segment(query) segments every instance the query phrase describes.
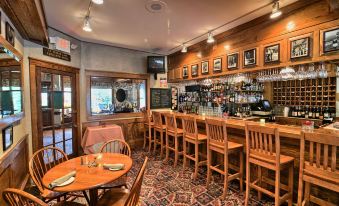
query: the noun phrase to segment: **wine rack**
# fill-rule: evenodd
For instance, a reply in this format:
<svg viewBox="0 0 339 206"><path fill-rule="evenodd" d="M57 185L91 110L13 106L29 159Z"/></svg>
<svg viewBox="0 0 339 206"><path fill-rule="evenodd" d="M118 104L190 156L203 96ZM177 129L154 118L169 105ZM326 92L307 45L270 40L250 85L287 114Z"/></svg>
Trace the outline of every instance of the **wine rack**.
<svg viewBox="0 0 339 206"><path fill-rule="evenodd" d="M336 99L336 77L327 77L329 78L319 79L321 78L315 79L299 80L281 81L273 82L273 101L274 105L285 106L304 106L308 105L310 106L331 107L335 107Z"/></svg>

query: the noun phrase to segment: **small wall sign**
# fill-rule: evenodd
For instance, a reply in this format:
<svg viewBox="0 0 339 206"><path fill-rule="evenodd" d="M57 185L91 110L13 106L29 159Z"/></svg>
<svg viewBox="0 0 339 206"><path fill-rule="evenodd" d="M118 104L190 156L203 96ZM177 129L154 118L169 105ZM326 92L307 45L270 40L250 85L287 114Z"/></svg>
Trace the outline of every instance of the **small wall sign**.
<svg viewBox="0 0 339 206"><path fill-rule="evenodd" d="M54 50L47 48L44 47L43 50L43 55L49 56L55 58L60 59L66 61L71 61L71 57L70 55L60 51Z"/></svg>

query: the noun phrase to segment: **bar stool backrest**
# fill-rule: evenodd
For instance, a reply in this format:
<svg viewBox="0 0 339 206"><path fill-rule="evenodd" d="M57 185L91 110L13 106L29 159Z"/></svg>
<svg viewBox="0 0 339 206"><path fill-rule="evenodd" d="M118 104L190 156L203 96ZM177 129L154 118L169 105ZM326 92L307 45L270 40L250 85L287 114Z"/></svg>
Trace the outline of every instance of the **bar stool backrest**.
<svg viewBox="0 0 339 206"><path fill-rule="evenodd" d="M129 195L125 204L125 206L135 206L139 205L140 193L143 180L144 175L146 168L147 163L148 161L148 157L146 157L142 166L141 169L140 169L136 179L135 180L131 189Z"/></svg>
<svg viewBox="0 0 339 206"><path fill-rule="evenodd" d="M151 122L151 117L150 110L146 110L146 109L142 111L144 119L144 123L146 123L150 124Z"/></svg>
<svg viewBox="0 0 339 206"><path fill-rule="evenodd" d="M2 195L4 199L9 205L10 206L48 206L48 205L38 198L28 193L21 190L16 189L12 188L8 188L3 191Z"/></svg>
<svg viewBox="0 0 339 206"><path fill-rule="evenodd" d="M339 141L339 136L338 132L328 133L315 133L303 132L301 136L300 155L300 161L304 169L308 170L312 170L318 172L324 172L329 176L338 176L338 174L334 175L335 174L331 175L331 173L335 173L337 171L338 163L337 165ZM305 149L309 147L309 155L305 155Z"/></svg>
<svg viewBox="0 0 339 206"><path fill-rule="evenodd" d="M252 123L246 123L245 125L246 137L246 147L247 155L249 155L253 154L259 156L264 155L267 157L271 156L273 161L274 159L276 165L280 165L280 139L279 132L277 128L270 127L258 124Z"/></svg>
<svg viewBox="0 0 339 206"><path fill-rule="evenodd" d="M194 117L188 116L184 116L182 117L183 127L183 134L184 136L188 136L193 137L197 142L198 138L198 132L196 118Z"/></svg>
<svg viewBox="0 0 339 206"><path fill-rule="evenodd" d="M155 127L159 127L161 128L163 124L162 117L161 113L159 112L154 112L156 111L152 112L153 118L154 123Z"/></svg>
<svg viewBox="0 0 339 206"><path fill-rule="evenodd" d="M32 179L40 191L41 193L45 190L42 183L42 179L45 174L48 171L55 166L63 162L68 160L68 158L66 154L60 149L55 147L45 147L35 152L30 160L29 165L29 171L32 178Z"/></svg>
<svg viewBox="0 0 339 206"><path fill-rule="evenodd" d="M165 119L166 128L167 132L169 130L175 133L177 133L177 125L176 118L175 114L168 113L164 113Z"/></svg>
<svg viewBox="0 0 339 206"><path fill-rule="evenodd" d="M228 147L227 149L228 143L227 145L228 140L227 135L226 122L222 120L212 119L207 118L205 119L206 125L206 129L208 140L208 144L213 143L211 144L215 144L225 147L223 148L227 151Z"/></svg>

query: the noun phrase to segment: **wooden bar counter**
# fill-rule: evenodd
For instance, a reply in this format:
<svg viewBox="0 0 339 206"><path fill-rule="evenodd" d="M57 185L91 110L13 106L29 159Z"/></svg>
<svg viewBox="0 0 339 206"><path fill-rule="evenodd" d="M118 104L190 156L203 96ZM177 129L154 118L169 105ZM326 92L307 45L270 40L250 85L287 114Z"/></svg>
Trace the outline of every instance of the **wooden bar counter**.
<svg viewBox="0 0 339 206"><path fill-rule="evenodd" d="M295 158L294 165L294 182L293 191L294 189L293 201L296 202L297 200L299 168L300 162L300 143L301 127L293 125L283 125L275 123L265 123L265 126L273 127L277 127L279 130L281 146L281 154L290 156ZM246 151L245 122L255 122L259 123L260 117L256 118L251 117L249 118L237 119L232 117L226 120L225 118L227 127L228 139L233 142L240 143L244 145L244 152ZM311 193L318 197L328 200L335 203L339 203L339 198L336 193L326 189L313 186ZM187 115L195 117L197 121L199 132L206 134L205 127L205 118L222 119L217 117L211 117L199 115L192 114L188 114L173 112L176 116L178 123L178 127L181 127L181 117ZM282 181L285 182L287 181L287 173L282 172ZM313 131L318 131L325 132L331 129L322 128L320 129L316 129ZM215 161L222 163L222 157L217 156ZM339 164L339 160L337 160L337 168ZM168 111L165 111L161 113L168 113ZM274 177L274 173L272 172L272 177ZM232 156L230 160L232 163ZM271 172L268 172L270 176ZM339 132L339 130L335 131Z"/></svg>

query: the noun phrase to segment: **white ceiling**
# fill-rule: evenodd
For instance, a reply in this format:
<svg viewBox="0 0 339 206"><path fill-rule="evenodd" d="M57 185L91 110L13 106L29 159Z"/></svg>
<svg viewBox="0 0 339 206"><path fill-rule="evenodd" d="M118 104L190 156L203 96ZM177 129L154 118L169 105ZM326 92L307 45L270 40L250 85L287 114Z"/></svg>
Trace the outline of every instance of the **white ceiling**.
<svg viewBox="0 0 339 206"><path fill-rule="evenodd" d="M164 54L172 53L181 48L175 48L184 42L188 41L226 23L238 18L273 1L271 0L161 0L167 4L166 10L160 13L152 13L146 10L145 5L150 0L105 0L103 5L93 5L91 12L91 24L93 31L89 33L82 30L83 21L87 11L90 0L43 0L48 26L52 27L58 30L85 41L98 43ZM271 12L271 4L213 32L215 34L222 32L260 16ZM280 0L281 8L298 0ZM187 44L190 45L206 38L206 35Z"/></svg>

